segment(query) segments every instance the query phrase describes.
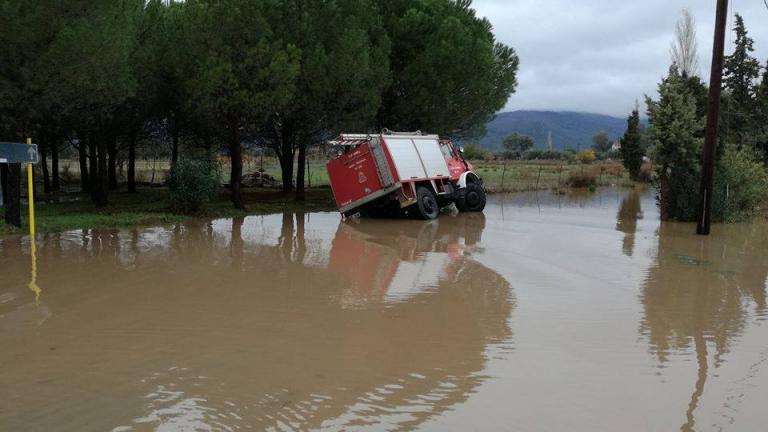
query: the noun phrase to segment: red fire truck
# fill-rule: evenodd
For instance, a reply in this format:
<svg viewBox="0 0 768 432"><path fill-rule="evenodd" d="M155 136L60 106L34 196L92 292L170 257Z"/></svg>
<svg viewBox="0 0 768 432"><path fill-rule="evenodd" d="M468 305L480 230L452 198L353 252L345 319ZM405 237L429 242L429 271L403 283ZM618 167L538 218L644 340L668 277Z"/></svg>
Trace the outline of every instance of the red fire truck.
<svg viewBox="0 0 768 432"><path fill-rule="evenodd" d="M339 150L339 156L327 162L327 170L337 205L343 215L391 216L398 214L405 214L424 219L436 219L440 209L454 203L460 212L479 212L484 209L486 201L485 191L481 180L470 163L464 159L461 151L449 140L442 140L436 135L429 135L418 132L397 133L385 130L380 134L343 134L328 143Z"/></svg>

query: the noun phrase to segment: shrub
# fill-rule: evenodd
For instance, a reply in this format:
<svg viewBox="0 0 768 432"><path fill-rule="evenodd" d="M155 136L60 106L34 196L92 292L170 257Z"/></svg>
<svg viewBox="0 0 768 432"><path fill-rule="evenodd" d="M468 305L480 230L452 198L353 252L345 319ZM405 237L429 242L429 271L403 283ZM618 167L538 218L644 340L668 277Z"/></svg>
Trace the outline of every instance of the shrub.
<svg viewBox="0 0 768 432"><path fill-rule="evenodd" d="M220 184L220 173L218 164L210 159L181 159L175 163L170 172L168 179L171 205L176 210L184 212L193 212L198 210L202 204L210 201L216 197Z"/></svg>
<svg viewBox="0 0 768 432"><path fill-rule="evenodd" d="M758 213L768 200L768 173L757 157L749 150L738 150L731 146L727 146L722 157L716 164L712 200L712 222L736 222L746 220ZM668 207L670 219L681 221L696 221L698 217L701 175L697 166L684 169L672 169L669 178L670 197Z"/></svg>
<svg viewBox="0 0 768 432"><path fill-rule="evenodd" d="M728 145L716 168L715 184L713 190L713 220L727 222L736 222L746 220L758 213L760 209L768 200L768 174L759 157L748 149L738 150Z"/></svg>
<svg viewBox="0 0 768 432"><path fill-rule="evenodd" d="M576 158L579 161L583 163L588 164L594 162L596 159L596 155L593 149L586 149L588 150L583 150L577 153Z"/></svg>
<svg viewBox="0 0 768 432"><path fill-rule="evenodd" d="M570 171L566 180L566 184L571 187L578 188L594 188L597 184L597 176L592 172L587 172L580 170L573 170Z"/></svg>

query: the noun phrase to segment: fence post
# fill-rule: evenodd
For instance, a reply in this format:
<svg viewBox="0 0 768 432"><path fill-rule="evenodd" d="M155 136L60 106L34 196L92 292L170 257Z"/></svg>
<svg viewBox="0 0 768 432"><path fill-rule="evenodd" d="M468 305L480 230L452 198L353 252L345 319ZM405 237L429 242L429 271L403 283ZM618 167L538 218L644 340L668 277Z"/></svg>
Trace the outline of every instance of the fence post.
<svg viewBox="0 0 768 432"><path fill-rule="evenodd" d="M536 183L536 190L538 190L541 174L543 166L543 165L540 164L539 166L539 170Z"/></svg>
<svg viewBox="0 0 768 432"><path fill-rule="evenodd" d="M506 160L503 165L503 168L501 180L501 184L500 191L503 192L504 192L504 183L506 168Z"/></svg>

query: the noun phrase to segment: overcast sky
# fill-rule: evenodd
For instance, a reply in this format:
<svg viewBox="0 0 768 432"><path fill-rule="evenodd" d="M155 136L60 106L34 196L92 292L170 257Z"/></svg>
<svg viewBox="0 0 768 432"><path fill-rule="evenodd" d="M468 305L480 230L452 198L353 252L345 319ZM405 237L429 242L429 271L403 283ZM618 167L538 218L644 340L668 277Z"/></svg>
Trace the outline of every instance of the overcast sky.
<svg viewBox="0 0 768 432"><path fill-rule="evenodd" d="M696 17L700 58L700 75L707 80L711 63L712 43L716 0L654 0L632 1L590 0L474 0L474 6L478 13L492 21L497 39L515 48L520 58L519 85L504 111L523 109L593 112L623 117L633 108L636 99L642 100L644 94L652 94L670 64L669 47L673 37L674 27L682 9L687 8ZM755 55L763 66L768 58L768 10L762 0L731 0L726 47L726 54L730 52L734 37L732 31L733 13L738 11L744 18L747 29L755 44Z"/></svg>

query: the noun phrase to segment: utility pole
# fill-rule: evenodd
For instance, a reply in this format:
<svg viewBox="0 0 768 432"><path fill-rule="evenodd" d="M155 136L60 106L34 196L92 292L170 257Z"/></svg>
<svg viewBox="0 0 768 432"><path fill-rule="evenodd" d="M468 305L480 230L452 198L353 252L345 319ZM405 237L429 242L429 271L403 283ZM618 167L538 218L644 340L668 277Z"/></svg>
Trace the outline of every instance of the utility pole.
<svg viewBox="0 0 768 432"><path fill-rule="evenodd" d="M697 226L697 235L710 235L714 164L715 150L717 145L720 102L726 26L727 20L728 0L717 0L716 17L713 47L713 51L707 107L707 114L702 164L702 173L700 189L700 195L699 218Z"/></svg>

